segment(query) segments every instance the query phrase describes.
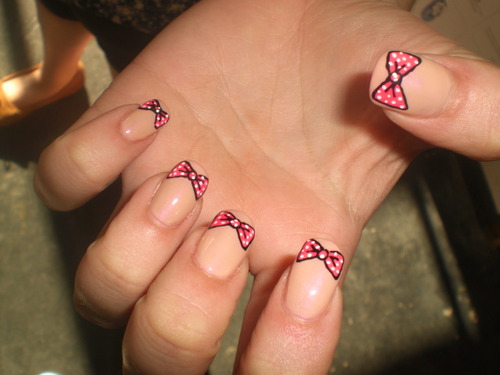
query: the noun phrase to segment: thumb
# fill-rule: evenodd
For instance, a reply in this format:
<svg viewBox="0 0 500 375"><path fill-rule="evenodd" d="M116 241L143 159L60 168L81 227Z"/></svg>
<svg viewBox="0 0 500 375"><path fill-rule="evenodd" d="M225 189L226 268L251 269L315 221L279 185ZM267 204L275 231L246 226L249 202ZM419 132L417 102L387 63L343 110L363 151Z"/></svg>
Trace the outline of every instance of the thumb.
<svg viewBox="0 0 500 375"><path fill-rule="evenodd" d="M424 54L416 54L397 51L390 51L377 62L372 77L370 87L373 102L383 107L389 119L416 136L435 146L446 148L473 158L483 160L500 159L500 68L492 64L477 58Z"/></svg>

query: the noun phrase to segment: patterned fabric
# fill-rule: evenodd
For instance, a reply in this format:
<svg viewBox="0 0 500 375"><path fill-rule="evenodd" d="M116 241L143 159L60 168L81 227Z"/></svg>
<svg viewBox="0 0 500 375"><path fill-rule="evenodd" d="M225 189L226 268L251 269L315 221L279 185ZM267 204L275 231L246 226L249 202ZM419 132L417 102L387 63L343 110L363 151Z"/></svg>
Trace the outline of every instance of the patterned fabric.
<svg viewBox="0 0 500 375"><path fill-rule="evenodd" d="M149 34L156 34L170 22L199 0L65 0L66 2L70 1L76 6L87 10L94 13L98 17L106 19L116 24L130 26L142 32Z"/></svg>

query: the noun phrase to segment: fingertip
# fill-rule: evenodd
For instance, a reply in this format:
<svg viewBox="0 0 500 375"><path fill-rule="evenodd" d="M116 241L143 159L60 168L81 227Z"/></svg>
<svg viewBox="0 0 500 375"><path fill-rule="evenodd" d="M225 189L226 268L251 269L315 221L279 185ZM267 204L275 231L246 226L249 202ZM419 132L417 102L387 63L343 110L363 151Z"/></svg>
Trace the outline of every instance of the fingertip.
<svg viewBox="0 0 500 375"><path fill-rule="evenodd" d="M120 121L120 132L126 139L133 142L137 141L141 141L157 133L155 132L164 126L165 126L170 119L170 115L165 109L165 105L160 103L159 99L151 99L140 105L135 105Z"/></svg>
<svg viewBox="0 0 500 375"><path fill-rule="evenodd" d="M342 293L337 281L325 266L322 255L308 257L301 260L300 255L307 250L306 245L313 246L309 239L303 246L294 263L281 274L264 308L245 348L241 348L241 352L236 368L243 373L288 373L313 374L326 373L331 364L334 351L339 339L342 313ZM336 248L334 244L326 240L314 241L328 251ZM254 285L252 297L260 290Z"/></svg>
<svg viewBox="0 0 500 375"><path fill-rule="evenodd" d="M152 176L144 181L109 223L104 231L94 243L90 245L79 265L75 278L74 301L77 309L83 317L99 325L107 328L121 326L129 316L135 304L146 292L151 284L169 261L182 243L195 222L200 211L200 202L195 200L190 186L191 182L186 179L177 179L180 184L181 194L175 191L180 185L169 186L172 198L165 199L165 193L158 197L159 188L166 180L167 172ZM176 225L166 226L157 219L153 219L150 210L153 201L157 205L170 204L172 200L187 199L192 210L181 210L185 215L175 215Z"/></svg>
<svg viewBox="0 0 500 375"><path fill-rule="evenodd" d="M201 270L211 277L222 279L229 279L244 266L245 270L248 271L247 251L254 239L255 235L255 231L249 218L244 214L238 211L222 211L217 214L199 242L194 257L195 262Z"/></svg>
<svg viewBox="0 0 500 375"><path fill-rule="evenodd" d="M406 115L423 117L434 116L446 108L453 84L453 79L449 71L442 65L428 58L407 52L399 51L389 51L386 55L381 57L377 63L373 72L370 87L372 101L388 110L402 112Z"/></svg>
<svg viewBox="0 0 500 375"><path fill-rule="evenodd" d="M170 262L155 279L145 296L136 304L125 333L124 346L125 361L135 369L147 373L161 373L172 364L178 369L178 373L204 373L220 347L221 339L229 323L248 276L246 261L227 277L222 277L218 271L209 273L194 259L207 228L198 228L189 235ZM220 238L220 232L214 240L214 248L227 255L227 251L244 251L234 246L235 230L229 227L223 227L230 230L227 237ZM211 232L224 229L218 227ZM149 345L142 345L145 341Z"/></svg>
<svg viewBox="0 0 500 375"><path fill-rule="evenodd" d="M70 210L78 207L106 188L113 181L118 177L125 167L144 151L153 140L159 128L165 125L168 120L166 112L162 110L158 100L156 106L151 105L147 108L142 108L147 102L142 105L130 104L118 107L91 120L85 124L69 130L58 138L43 151L39 160L34 182L35 188L44 202L50 207L56 210Z"/></svg>
<svg viewBox="0 0 500 375"><path fill-rule="evenodd" d="M197 209L198 214L201 209L201 199L208 189L209 182L209 178L200 172L203 169L196 163L192 163L188 161L181 161L167 174L164 175L157 187L152 198L149 203L148 210L153 220L159 224L168 227L175 227L179 225Z"/></svg>
<svg viewBox="0 0 500 375"><path fill-rule="evenodd" d="M492 159L500 157L500 98L498 88L500 84L500 69L492 64L480 59L465 51L459 56L416 54L398 51L391 51L380 58L374 69L370 85L371 100L382 108L389 119L399 126L432 145L445 148L478 159Z"/></svg>
<svg viewBox="0 0 500 375"><path fill-rule="evenodd" d="M287 282L286 291L284 295L284 305L287 312L293 317L302 321L310 321L318 319L327 314L330 309L333 299L335 293L338 288L338 281L344 268L344 256L331 241L323 240L319 241L314 239L309 239L303 245L291 269Z"/></svg>

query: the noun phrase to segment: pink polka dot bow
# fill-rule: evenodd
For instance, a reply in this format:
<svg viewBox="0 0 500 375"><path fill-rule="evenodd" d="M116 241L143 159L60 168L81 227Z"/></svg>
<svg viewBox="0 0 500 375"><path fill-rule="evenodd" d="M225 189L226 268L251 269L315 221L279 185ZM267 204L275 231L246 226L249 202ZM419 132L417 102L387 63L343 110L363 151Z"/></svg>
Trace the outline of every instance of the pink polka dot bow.
<svg viewBox="0 0 500 375"><path fill-rule="evenodd" d="M158 129L168 122L170 118L169 114L162 109L158 100L156 99L151 99L139 106L139 109L146 110L150 110L155 113L155 120L154 125L155 129Z"/></svg>
<svg viewBox="0 0 500 375"><path fill-rule="evenodd" d="M330 251L324 248L320 243L313 239L309 239L311 240L306 241L298 255L297 262L299 262L311 259L318 259L324 262L325 265L336 281L338 279L341 273L343 267L344 261L344 257L340 252L336 251Z"/></svg>
<svg viewBox="0 0 500 375"><path fill-rule="evenodd" d="M386 68L388 72L388 77L374 90L372 95L373 99L385 105L402 110L408 109L408 104L403 90L401 85L403 78L415 69L422 61L419 57L411 54L399 51L392 51L388 53L387 58Z"/></svg>
<svg viewBox="0 0 500 375"><path fill-rule="evenodd" d="M174 167L174 168L169 174L166 178L184 177L190 180L197 200L204 194L208 186L209 179L206 177L197 173L192 166L188 161L182 161Z"/></svg>
<svg viewBox="0 0 500 375"><path fill-rule="evenodd" d="M241 246L245 251L249 246L253 240L255 235L255 231L253 227L246 223L242 222L234 216L231 212L223 211L218 214L214 219L209 228L210 229L217 227L224 226L230 226L236 229Z"/></svg>

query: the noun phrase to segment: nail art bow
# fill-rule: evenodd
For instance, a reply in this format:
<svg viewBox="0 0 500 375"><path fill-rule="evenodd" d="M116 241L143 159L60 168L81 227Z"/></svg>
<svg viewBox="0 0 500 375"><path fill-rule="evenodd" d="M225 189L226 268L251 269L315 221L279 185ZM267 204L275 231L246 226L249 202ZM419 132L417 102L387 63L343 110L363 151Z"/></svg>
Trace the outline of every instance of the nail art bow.
<svg viewBox="0 0 500 375"><path fill-rule="evenodd" d="M226 211L222 211L214 219L209 228L209 229L222 226L230 226L236 229L239 239L241 246L245 251L253 240L255 235L255 231L253 227L246 223L242 222L238 219L231 213Z"/></svg>
<svg viewBox="0 0 500 375"><path fill-rule="evenodd" d="M155 120L154 125L155 129L158 129L168 122L170 117L168 113L163 110L162 109L158 100L156 99L151 99L139 106L139 109L148 110L152 110L155 114Z"/></svg>
<svg viewBox="0 0 500 375"><path fill-rule="evenodd" d="M191 164L187 161L182 161L174 167L167 177L167 178L184 177L190 180L195 194L196 200L200 199L205 192L208 186L209 179L205 176L198 174L194 169Z"/></svg>
<svg viewBox="0 0 500 375"><path fill-rule="evenodd" d="M336 281L338 279L341 273L343 267L344 261L344 257L340 252L336 251L330 251L324 248L320 243L313 239L309 239L311 240L306 241L298 255L297 262L299 262L311 259L318 259L324 262L325 265Z"/></svg>
<svg viewBox="0 0 500 375"><path fill-rule="evenodd" d="M401 85L403 78L415 69L422 61L419 57L411 54L399 51L390 51L387 56L386 68L388 72L388 76L385 81L380 84L373 92L372 96L374 100L391 107L404 110L408 109L408 104L403 90Z"/></svg>

